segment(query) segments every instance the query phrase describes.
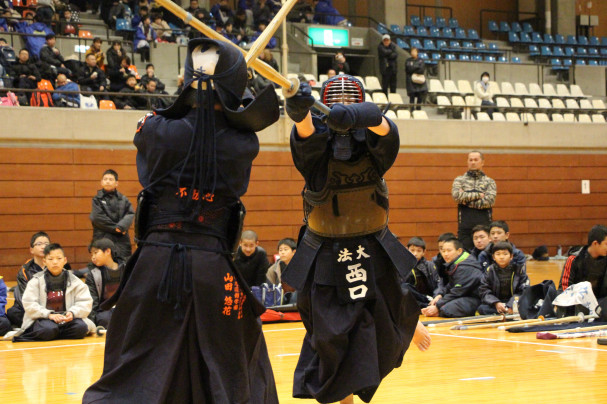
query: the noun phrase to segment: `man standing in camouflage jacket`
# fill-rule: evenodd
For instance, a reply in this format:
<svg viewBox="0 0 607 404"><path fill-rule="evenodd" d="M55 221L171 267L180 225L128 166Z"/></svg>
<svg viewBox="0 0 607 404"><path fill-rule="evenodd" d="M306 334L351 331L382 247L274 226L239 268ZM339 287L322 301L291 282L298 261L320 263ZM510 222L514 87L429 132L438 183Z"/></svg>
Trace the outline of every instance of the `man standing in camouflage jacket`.
<svg viewBox="0 0 607 404"><path fill-rule="evenodd" d="M497 190L495 181L486 175L482 170L484 163L484 157L482 153L478 151L471 151L468 155L468 171L463 175L456 177L452 186L452 196L458 204L458 237L463 243L465 248L469 251L474 247L471 235L471 229L475 226L480 224L487 225L492 221L492 208L495 203Z"/></svg>

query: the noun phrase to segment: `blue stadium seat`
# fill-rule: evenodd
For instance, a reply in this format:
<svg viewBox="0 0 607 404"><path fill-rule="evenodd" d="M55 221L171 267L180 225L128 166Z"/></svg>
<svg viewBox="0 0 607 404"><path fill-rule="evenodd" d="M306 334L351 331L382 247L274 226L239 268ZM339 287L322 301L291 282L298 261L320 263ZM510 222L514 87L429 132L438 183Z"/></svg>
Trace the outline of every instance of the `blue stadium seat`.
<svg viewBox="0 0 607 404"><path fill-rule="evenodd" d="M388 29L384 24L380 23L379 23L377 27L377 31L381 34L389 34L389 30Z"/></svg>
<svg viewBox="0 0 607 404"><path fill-rule="evenodd" d="M423 22L425 27L430 27L434 26L434 21L432 17L430 16L425 16Z"/></svg>
<svg viewBox="0 0 607 404"><path fill-rule="evenodd" d="M460 42L456 40L451 40L449 43L449 47L452 48L459 49L461 46Z"/></svg>
<svg viewBox="0 0 607 404"><path fill-rule="evenodd" d="M439 28L443 28L447 26L446 19L443 17L437 17L435 26Z"/></svg>
<svg viewBox="0 0 607 404"><path fill-rule="evenodd" d="M607 66L607 60L600 60L599 63L600 66Z"/></svg>
<svg viewBox="0 0 607 404"><path fill-rule="evenodd" d="M413 47L423 50L423 46L420 40L416 38L412 38L410 41L410 45L412 49Z"/></svg>
<svg viewBox="0 0 607 404"><path fill-rule="evenodd" d="M500 63L508 63L508 61L507 57L503 56L501 56L496 60Z"/></svg>
<svg viewBox="0 0 607 404"><path fill-rule="evenodd" d="M413 27L408 25L403 27L403 35L408 36L415 36L415 31Z"/></svg>
<svg viewBox="0 0 607 404"><path fill-rule="evenodd" d="M587 48L588 50L588 55L592 57L598 57L599 55L598 49L596 48Z"/></svg>
<svg viewBox="0 0 607 404"><path fill-rule="evenodd" d="M587 56L588 54L587 48L582 47L578 47L577 51L577 55L582 56Z"/></svg>
<svg viewBox="0 0 607 404"><path fill-rule="evenodd" d="M471 61L477 62L481 62L483 61L483 57L479 54L475 54L471 56Z"/></svg>
<svg viewBox="0 0 607 404"><path fill-rule="evenodd" d="M575 36L573 35L569 35L568 34L566 43L569 45L577 45L577 41Z"/></svg>
<svg viewBox="0 0 607 404"><path fill-rule="evenodd" d="M415 27L418 27L422 25L419 16L412 15L411 17L410 15L410 24Z"/></svg>
<svg viewBox="0 0 607 404"><path fill-rule="evenodd" d="M599 38L595 36L591 36L589 40L589 44L592 46L597 46L595 47L601 46L600 44L600 40Z"/></svg>
<svg viewBox="0 0 607 404"><path fill-rule="evenodd" d="M555 58L553 58L549 60L553 70L559 70L555 68L557 67L562 67L562 63L561 59Z"/></svg>
<svg viewBox="0 0 607 404"><path fill-rule="evenodd" d="M550 47L545 45L540 47L540 55L543 57L551 57L552 55L552 51Z"/></svg>
<svg viewBox="0 0 607 404"><path fill-rule="evenodd" d="M470 56L465 54L461 54L460 56L459 54L459 60L462 61L470 61Z"/></svg>
<svg viewBox="0 0 607 404"><path fill-rule="evenodd" d="M429 33L430 37L437 38L441 37L439 28L435 27L430 27L429 29Z"/></svg>
<svg viewBox="0 0 607 404"><path fill-rule="evenodd" d="M476 49L480 50L481 51L486 51L487 49L487 45L483 42L477 42L476 45Z"/></svg>
<svg viewBox="0 0 607 404"><path fill-rule="evenodd" d="M573 65L572 60L573 59L563 59L563 65L567 67L569 67Z"/></svg>
<svg viewBox="0 0 607 404"><path fill-rule="evenodd" d="M499 48L497 44L492 42L488 44L488 49L492 51L496 51L500 49Z"/></svg>
<svg viewBox="0 0 607 404"><path fill-rule="evenodd" d="M520 34L520 43L525 44L531 43L531 38L529 34L530 33L523 32L521 33Z"/></svg>
<svg viewBox="0 0 607 404"><path fill-rule="evenodd" d="M401 30L400 26L395 24L392 24L390 27L391 31L395 34L400 35L402 33Z"/></svg>
<svg viewBox="0 0 607 404"><path fill-rule="evenodd" d="M586 61L582 59L577 59L575 63L577 65L586 65Z"/></svg>
<svg viewBox="0 0 607 404"><path fill-rule="evenodd" d="M566 56L574 56L575 54L575 49L572 47L565 47L565 52Z"/></svg>
<svg viewBox="0 0 607 404"><path fill-rule="evenodd" d="M564 57L565 55L565 54L562 47L560 46L554 46L553 49L553 56L560 57Z"/></svg>
<svg viewBox="0 0 607 404"><path fill-rule="evenodd" d="M439 53L432 53L432 61L436 62L437 64L441 59L441 54Z"/></svg>
<svg viewBox="0 0 607 404"><path fill-rule="evenodd" d="M554 37L555 39L555 43L561 45L567 44L566 43L564 36L560 34L556 34Z"/></svg>
<svg viewBox="0 0 607 404"><path fill-rule="evenodd" d="M607 56L607 48L601 48L600 51L600 55L605 56Z"/></svg>
<svg viewBox="0 0 607 404"><path fill-rule="evenodd" d="M554 44L555 42L553 36L550 34L544 34L544 38L543 42L546 44Z"/></svg>
<svg viewBox="0 0 607 404"><path fill-rule="evenodd" d="M601 37L601 46L603 46L607 47L607 37Z"/></svg>
<svg viewBox="0 0 607 404"><path fill-rule="evenodd" d="M437 49L447 48L448 46L446 41L441 39L440 39L436 41L436 45Z"/></svg>
<svg viewBox="0 0 607 404"><path fill-rule="evenodd" d="M532 25L529 23L526 22L522 24L522 31L528 33L532 33L534 31Z"/></svg>
<svg viewBox="0 0 607 404"><path fill-rule="evenodd" d="M449 21L449 27L454 29L459 28L459 24L457 19L455 18L450 18Z"/></svg>
<svg viewBox="0 0 607 404"><path fill-rule="evenodd" d="M115 30L118 32L135 32L136 30L137 29L131 27L130 21L124 18L117 18L116 21Z"/></svg>
<svg viewBox="0 0 607 404"><path fill-rule="evenodd" d="M410 49L409 45L406 41L401 38L397 38L396 41L397 46L401 48L402 49Z"/></svg>
<svg viewBox="0 0 607 404"><path fill-rule="evenodd" d="M168 24L172 31L175 36L185 35L184 31L179 27L175 24L171 23L168 23Z"/></svg>
<svg viewBox="0 0 607 404"><path fill-rule="evenodd" d="M425 61L429 60L430 59L428 53L424 52L419 52L419 55L418 53L419 58Z"/></svg>
<svg viewBox="0 0 607 404"><path fill-rule="evenodd" d="M475 40L480 40L478 33L475 29L469 29L468 32L468 39Z"/></svg>
<svg viewBox="0 0 607 404"><path fill-rule="evenodd" d="M543 43L543 40L540 34L536 32L532 32L534 33L531 33L531 39L532 43L536 43L539 44Z"/></svg>
<svg viewBox="0 0 607 404"><path fill-rule="evenodd" d="M512 57L511 61L512 63L521 64L522 62L520 58L521 57Z"/></svg>
<svg viewBox="0 0 607 404"><path fill-rule="evenodd" d="M513 22L511 25L511 31L519 33L520 32L522 32L522 30L521 26L519 22Z"/></svg>
<svg viewBox="0 0 607 404"><path fill-rule="evenodd" d="M592 59L588 61L588 65L591 66L598 66L599 64L598 60Z"/></svg>
<svg viewBox="0 0 607 404"><path fill-rule="evenodd" d="M510 44L511 43L519 43L520 41L519 35L517 33L513 32L509 32L508 35Z"/></svg>
<svg viewBox="0 0 607 404"><path fill-rule="evenodd" d="M509 22L501 21L500 24L500 32L506 33L507 32L511 32L510 25L507 23Z"/></svg>
<svg viewBox="0 0 607 404"><path fill-rule="evenodd" d="M442 37L447 38L453 38L454 36L453 29L448 27L444 27L442 31Z"/></svg>
<svg viewBox="0 0 607 404"><path fill-rule="evenodd" d="M496 21L490 20L488 23L488 28L490 32L494 32L495 33L499 32L499 27Z"/></svg>
<svg viewBox="0 0 607 404"><path fill-rule="evenodd" d="M460 39L467 39L466 33L464 29L462 28L456 28L455 31L455 38Z"/></svg>
<svg viewBox="0 0 607 404"><path fill-rule="evenodd" d="M445 54L444 59L447 60L456 60L456 58L454 54L448 53L449 54Z"/></svg>
<svg viewBox="0 0 607 404"><path fill-rule="evenodd" d="M580 35L579 37L578 35L577 41L578 45L588 46L589 45L589 41L587 37L586 36Z"/></svg>
<svg viewBox="0 0 607 404"><path fill-rule="evenodd" d="M436 51L437 49L433 40L429 39L425 39L427 40L424 40L424 49L430 51Z"/></svg>
<svg viewBox="0 0 607 404"><path fill-rule="evenodd" d="M468 41L464 41L462 44L462 46L463 50L472 52L473 50L474 52L474 47L473 43Z"/></svg>
<svg viewBox="0 0 607 404"><path fill-rule="evenodd" d="M537 45L529 45L529 56L531 57L535 57L540 56L540 51Z"/></svg>
<svg viewBox="0 0 607 404"><path fill-rule="evenodd" d="M486 62L490 62L494 63L498 61L497 60L495 56L491 55L487 55L486 57L485 55L485 60ZM480 58L480 55L479 56Z"/></svg>
<svg viewBox="0 0 607 404"><path fill-rule="evenodd" d="M424 27L421 26L417 28L417 36L425 37L429 37L427 29Z"/></svg>

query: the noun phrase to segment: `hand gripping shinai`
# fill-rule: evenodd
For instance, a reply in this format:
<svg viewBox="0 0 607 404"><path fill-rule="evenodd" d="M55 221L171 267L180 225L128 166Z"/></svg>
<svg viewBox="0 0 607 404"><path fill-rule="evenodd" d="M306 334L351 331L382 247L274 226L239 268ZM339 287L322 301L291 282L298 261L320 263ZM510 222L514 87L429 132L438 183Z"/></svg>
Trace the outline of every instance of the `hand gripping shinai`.
<svg viewBox="0 0 607 404"><path fill-rule="evenodd" d="M266 28L262 34L253 44L249 53L244 50L194 17L188 12L170 0L157 0L157 3L202 33L209 38L225 42L241 51L245 57L247 62L247 66L253 67L258 73L267 79L281 86L283 90L283 94L285 98L290 98L296 95L299 89L300 82L297 78L289 79L283 76L266 63L259 59L257 57L265 47L280 24L287 14L298 0L288 0L281 8L274 18ZM331 109L316 99L314 107L328 116Z"/></svg>

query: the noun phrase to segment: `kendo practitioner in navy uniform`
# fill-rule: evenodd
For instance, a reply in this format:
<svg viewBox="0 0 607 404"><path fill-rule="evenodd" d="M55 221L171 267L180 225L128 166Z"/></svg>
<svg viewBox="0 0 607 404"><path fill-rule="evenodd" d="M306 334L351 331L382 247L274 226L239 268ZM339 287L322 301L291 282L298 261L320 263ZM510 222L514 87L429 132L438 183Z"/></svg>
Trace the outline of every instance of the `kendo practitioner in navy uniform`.
<svg viewBox="0 0 607 404"><path fill-rule="evenodd" d="M259 318L264 309L250 293L250 289L232 264L230 255L238 240L244 214L240 199L247 189L253 160L259 152L259 142L255 133L278 120L278 101L271 85L255 98L246 96L247 73L246 64L241 52L224 43L208 39L196 39L189 42L185 65L185 90L170 108L147 115L140 121L134 141L137 148L137 168L140 181L144 188L139 197L136 221L138 249L128 263L119 289L107 305L116 305L107 335L103 375L85 393L83 403L186 403L257 404L278 403L275 383Z"/></svg>
<svg viewBox="0 0 607 404"><path fill-rule="evenodd" d="M430 337L424 326L418 321L420 309L412 295L401 289L398 274L407 275L416 262L414 257L388 229L388 192L383 176L396 160L400 145L398 129L373 103L364 102L364 89L360 81L350 75L338 75L325 82L321 91L322 102L332 108L328 117L311 115L309 109L314 101L309 85L303 83L297 96L287 100L287 112L296 123L291 135L291 150L295 165L306 181L303 193L305 224L300 234L296 252L282 279L299 291L298 308L307 331L294 377L293 396L297 398L313 398L322 403L332 402L353 403L353 393L366 402L370 401L383 378L402 363L404 354L412 341L423 351L430 346Z"/></svg>

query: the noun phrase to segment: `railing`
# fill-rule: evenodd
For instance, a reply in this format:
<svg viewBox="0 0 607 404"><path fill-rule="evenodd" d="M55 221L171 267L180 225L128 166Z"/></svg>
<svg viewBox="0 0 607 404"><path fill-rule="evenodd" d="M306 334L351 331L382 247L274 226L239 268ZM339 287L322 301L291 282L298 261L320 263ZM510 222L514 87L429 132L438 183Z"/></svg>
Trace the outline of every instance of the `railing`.
<svg viewBox="0 0 607 404"><path fill-rule="evenodd" d="M83 30L86 30L86 26L90 26L101 27L105 30L105 38L108 42L110 40L110 36L111 30L103 21L88 21L84 22L72 22L71 25L78 25L79 27L84 26ZM61 21L51 21L44 24L48 25L56 34L56 29L57 25ZM19 18L9 17L8 20L11 21L26 21L29 19L23 18Z"/></svg>
<svg viewBox="0 0 607 404"><path fill-rule="evenodd" d="M288 24L288 28L289 26L291 30L291 34L296 37L298 32L299 33L305 37L308 38L309 42L310 43L306 43L314 48L314 43L313 38L309 36L306 32L297 26L293 24Z"/></svg>
<svg viewBox="0 0 607 404"><path fill-rule="evenodd" d="M345 18L355 26L359 27L376 28L379 23L380 22L371 17L366 15L352 15L348 14L330 13L315 13L315 17L318 16L339 16ZM366 25L362 25L358 24L358 20L366 20ZM343 27L346 28L348 27Z"/></svg>
<svg viewBox="0 0 607 404"><path fill-rule="evenodd" d="M453 10L451 7L441 6L421 5L411 4L407 4L406 7L407 11L406 15L408 16L409 14L408 9L411 8L416 8L420 11L417 13L419 17L423 19L426 15L426 9L430 9L445 10L449 12L449 19L453 17Z"/></svg>
<svg viewBox="0 0 607 404"><path fill-rule="evenodd" d="M115 97L121 99L134 97L157 98L167 99L173 101L178 97L177 95L163 94L155 94L134 92L134 93L115 92L105 91L66 91L59 89L52 90L32 89L14 88L0 87L0 94L5 95L6 92L12 92L16 94L23 93L29 94L34 93L46 93L51 94L57 93L65 95L76 95L95 96L103 99L111 97Z"/></svg>
<svg viewBox="0 0 607 404"><path fill-rule="evenodd" d="M485 27L489 20L485 21L484 19L484 15L489 14L504 14L510 17L514 16L513 21L519 21L519 17L522 15L529 15L533 16L533 23L537 23L540 19L539 13L529 12L521 12L501 10L491 9L481 9L479 15L480 22L481 26L480 27L480 35L482 39L484 36L484 31ZM537 30L537 26L533 28Z"/></svg>

